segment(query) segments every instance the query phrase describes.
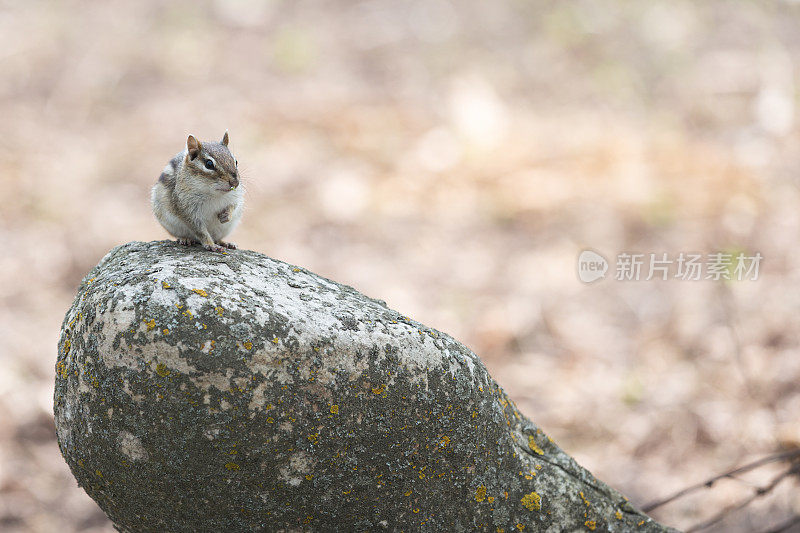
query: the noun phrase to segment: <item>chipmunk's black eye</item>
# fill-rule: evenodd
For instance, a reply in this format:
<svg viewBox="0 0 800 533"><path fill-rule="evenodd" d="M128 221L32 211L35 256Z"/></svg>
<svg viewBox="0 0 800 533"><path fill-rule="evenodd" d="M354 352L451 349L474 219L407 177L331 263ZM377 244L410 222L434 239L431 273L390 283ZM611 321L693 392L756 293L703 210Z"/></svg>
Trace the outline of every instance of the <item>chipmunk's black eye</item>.
<svg viewBox="0 0 800 533"><path fill-rule="evenodd" d="M205 168L210 170L214 170L215 166L214 161L210 159L206 159L204 163Z"/></svg>
<svg viewBox="0 0 800 533"><path fill-rule="evenodd" d="M235 166L239 167L238 166L238 160L235 159Z"/></svg>

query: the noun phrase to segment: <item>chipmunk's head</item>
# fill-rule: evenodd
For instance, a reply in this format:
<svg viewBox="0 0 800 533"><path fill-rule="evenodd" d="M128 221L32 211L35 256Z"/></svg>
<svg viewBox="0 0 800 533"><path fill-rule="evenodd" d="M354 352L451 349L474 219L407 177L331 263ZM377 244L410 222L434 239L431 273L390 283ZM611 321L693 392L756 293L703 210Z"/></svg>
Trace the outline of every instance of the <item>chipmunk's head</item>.
<svg viewBox="0 0 800 533"><path fill-rule="evenodd" d="M192 135L188 135L186 147L185 166L191 170L193 174L207 181L210 189L223 193L236 189L239 185L238 163L228 148L229 137L227 130L220 142L206 142L202 143Z"/></svg>

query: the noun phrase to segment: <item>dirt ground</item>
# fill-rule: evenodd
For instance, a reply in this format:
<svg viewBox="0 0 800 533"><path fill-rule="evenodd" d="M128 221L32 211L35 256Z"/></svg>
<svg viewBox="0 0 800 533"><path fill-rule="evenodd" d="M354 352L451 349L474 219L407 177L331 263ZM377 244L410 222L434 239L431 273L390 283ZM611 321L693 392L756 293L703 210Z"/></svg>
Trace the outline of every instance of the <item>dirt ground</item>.
<svg viewBox="0 0 800 533"><path fill-rule="evenodd" d="M800 57L800 6L797 2L579 1L384 0L321 2L294 0L0 2L0 388L0 530L11 532L110 532L114 529L73 479L56 446L52 416L53 371L60 325L81 278L112 246L168 237L149 212L149 188L189 133L216 141L227 128L247 184L247 210L234 242L348 284L435 328L448 332L472 348L521 408L584 466L640 504L768 454L800 445L800 133L797 110ZM739 253L763 255L756 281L615 280L614 261L619 253ZM689 527L740 501L782 469L773 464L656 510L653 517L677 528ZM765 531L800 513L798 480L789 478L751 505L737 510L707 531ZM577 256L584 248L598 251L613 263L605 279L585 285L577 277Z"/></svg>

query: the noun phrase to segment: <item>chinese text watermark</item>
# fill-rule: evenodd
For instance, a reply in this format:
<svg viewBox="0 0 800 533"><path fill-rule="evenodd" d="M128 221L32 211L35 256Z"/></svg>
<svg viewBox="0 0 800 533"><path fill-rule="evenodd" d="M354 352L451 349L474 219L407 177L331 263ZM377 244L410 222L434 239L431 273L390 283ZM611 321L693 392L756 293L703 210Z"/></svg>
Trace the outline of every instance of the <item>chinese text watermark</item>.
<svg viewBox="0 0 800 533"><path fill-rule="evenodd" d="M720 281L724 280L735 281L758 280L759 268L763 257L758 251L754 254L717 252L704 254L682 252L671 255L667 253L632 253L622 252L617 255L613 271L615 281L642 281L675 279L685 281L696 281L703 280ZM610 268L609 262L600 254L591 250L583 250L578 258L578 276L581 281L589 283L605 278Z"/></svg>

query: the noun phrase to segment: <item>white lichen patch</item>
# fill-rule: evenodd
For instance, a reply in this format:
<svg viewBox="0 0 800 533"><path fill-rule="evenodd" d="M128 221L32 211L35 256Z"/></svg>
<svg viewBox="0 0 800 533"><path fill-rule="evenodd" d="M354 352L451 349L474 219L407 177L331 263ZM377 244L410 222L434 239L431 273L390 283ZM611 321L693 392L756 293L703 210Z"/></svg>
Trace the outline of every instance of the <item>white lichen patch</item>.
<svg viewBox="0 0 800 533"><path fill-rule="evenodd" d="M248 410L252 412L256 412L264 410L267 405L271 405L271 402L265 393L265 392L270 384L267 382L262 382L255 387L251 392L251 399L248 405Z"/></svg>
<svg viewBox="0 0 800 533"><path fill-rule="evenodd" d="M253 355L247 362L248 369L253 375L262 374L271 380L283 384L293 382L293 378L289 374L282 360L281 353L277 348L265 348L254 351Z"/></svg>
<svg viewBox="0 0 800 533"><path fill-rule="evenodd" d="M213 440L219 436L221 432L222 431L218 428L214 427L212 428L208 428L204 430L203 435L209 440Z"/></svg>
<svg viewBox="0 0 800 533"><path fill-rule="evenodd" d="M289 459L287 463L282 466L279 471L279 479L292 486L300 485L304 477L312 474L314 466L316 462L313 457L303 451L297 451Z"/></svg>
<svg viewBox="0 0 800 533"><path fill-rule="evenodd" d="M117 440L117 445L119 452L127 458L133 461L148 461L149 455L138 437L127 431L122 430L118 435Z"/></svg>
<svg viewBox="0 0 800 533"><path fill-rule="evenodd" d="M228 392L235 384L232 378L232 370L228 369L225 374L214 372L198 373L190 378L191 383L200 389L207 390L211 387L213 387L222 392Z"/></svg>
<svg viewBox="0 0 800 533"><path fill-rule="evenodd" d="M138 403L143 401L146 397L145 395L136 393L132 391L131 383L127 380L123 379L121 384L123 392L125 392L131 399L133 401Z"/></svg>
<svg viewBox="0 0 800 533"><path fill-rule="evenodd" d="M170 284L169 288L164 287L163 283L158 283L150 296L150 305L162 308L169 308L179 303L179 299L177 294Z"/></svg>

